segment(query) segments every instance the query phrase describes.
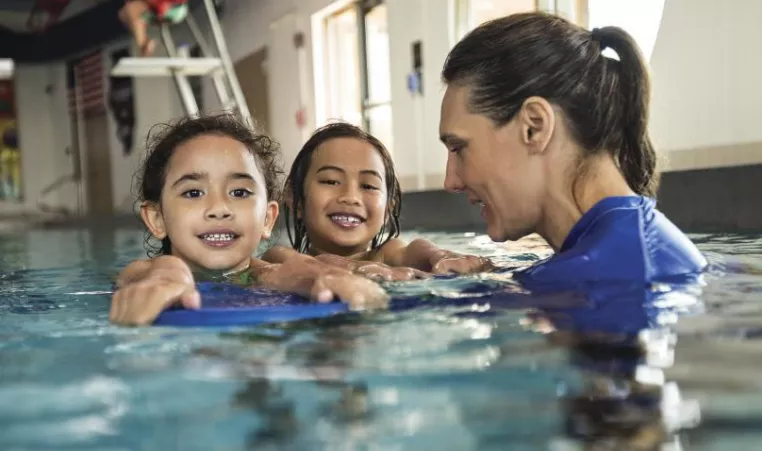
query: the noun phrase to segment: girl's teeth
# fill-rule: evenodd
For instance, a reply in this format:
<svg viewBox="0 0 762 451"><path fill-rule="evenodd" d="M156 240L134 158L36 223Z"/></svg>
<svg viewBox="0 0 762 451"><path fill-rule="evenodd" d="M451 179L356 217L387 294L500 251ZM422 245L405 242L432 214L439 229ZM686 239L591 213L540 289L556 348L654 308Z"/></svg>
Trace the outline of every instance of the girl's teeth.
<svg viewBox="0 0 762 451"><path fill-rule="evenodd" d="M335 215L332 216L332 217L334 221L340 222L351 223L360 223L359 219L353 216Z"/></svg>
<svg viewBox="0 0 762 451"><path fill-rule="evenodd" d="M207 234L203 236L203 239L210 241L230 241L235 237L231 234Z"/></svg>

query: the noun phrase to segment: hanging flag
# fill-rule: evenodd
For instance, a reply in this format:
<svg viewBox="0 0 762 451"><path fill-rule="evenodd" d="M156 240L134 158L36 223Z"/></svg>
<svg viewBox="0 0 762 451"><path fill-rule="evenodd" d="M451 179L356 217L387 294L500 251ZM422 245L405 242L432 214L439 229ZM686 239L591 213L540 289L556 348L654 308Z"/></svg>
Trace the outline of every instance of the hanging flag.
<svg viewBox="0 0 762 451"><path fill-rule="evenodd" d="M67 82L70 114L77 114L79 109L85 117L102 114L106 112L105 99L104 74L102 51L98 50L67 63Z"/></svg>

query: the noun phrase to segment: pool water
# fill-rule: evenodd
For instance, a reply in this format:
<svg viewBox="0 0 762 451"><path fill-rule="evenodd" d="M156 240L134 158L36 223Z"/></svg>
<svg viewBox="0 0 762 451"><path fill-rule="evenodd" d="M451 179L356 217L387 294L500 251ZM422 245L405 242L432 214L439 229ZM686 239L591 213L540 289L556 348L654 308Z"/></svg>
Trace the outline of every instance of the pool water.
<svg viewBox="0 0 762 451"><path fill-rule="evenodd" d="M640 348L549 330L532 305L498 308L482 303L433 305L421 309L225 330L115 327L108 322L109 291L113 275L130 260L143 257L143 233L135 229L34 231L0 237L0 450L247 450L358 449L517 450L626 449L757 450L762 436L761 358L762 236L692 235L713 265L698 296L682 296L685 315L676 325L676 339L658 330L640 334ZM535 240L501 247L480 234L408 233L404 237L424 236L447 248L490 256L504 266L524 266L550 254L546 246ZM435 294L453 299L478 284L508 284L505 274L389 285L392 294Z"/></svg>

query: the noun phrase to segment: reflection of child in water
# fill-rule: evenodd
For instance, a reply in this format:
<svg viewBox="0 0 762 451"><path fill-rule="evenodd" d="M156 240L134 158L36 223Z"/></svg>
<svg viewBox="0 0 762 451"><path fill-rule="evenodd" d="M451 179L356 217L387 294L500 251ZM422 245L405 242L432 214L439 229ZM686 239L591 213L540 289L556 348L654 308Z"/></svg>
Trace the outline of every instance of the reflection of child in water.
<svg viewBox="0 0 762 451"><path fill-rule="evenodd" d="M291 324L295 331L289 332L289 326L284 324L278 326L285 334L277 339L269 335L260 335L255 332L228 335L236 340L241 340L247 349L252 344L257 344L259 358L234 347L219 348L205 347L196 349L193 353L205 368L219 362L230 371L230 376L245 380L245 386L233 396L232 405L238 408L254 410L262 422L249 436L253 449L267 448L268 446L285 447L305 431L296 414L297 407L287 390L288 383L296 381L310 381L320 387L324 397L317 412L318 419L341 424L361 423L373 414L368 389L363 382L347 380L346 376L357 333L366 330L366 326L351 319L334 318ZM316 328L314 341L290 345L284 355L279 352L273 354L265 350L270 342L279 348L285 344L281 342L309 325Z"/></svg>
<svg viewBox="0 0 762 451"><path fill-rule="evenodd" d="M166 22L175 24L183 21L188 13L187 0L125 0L125 4L122 8L119 13L120 20L128 27L134 38L139 49L140 55L144 57L153 54L155 47L155 41L149 38L147 31L148 25L152 22Z"/></svg>

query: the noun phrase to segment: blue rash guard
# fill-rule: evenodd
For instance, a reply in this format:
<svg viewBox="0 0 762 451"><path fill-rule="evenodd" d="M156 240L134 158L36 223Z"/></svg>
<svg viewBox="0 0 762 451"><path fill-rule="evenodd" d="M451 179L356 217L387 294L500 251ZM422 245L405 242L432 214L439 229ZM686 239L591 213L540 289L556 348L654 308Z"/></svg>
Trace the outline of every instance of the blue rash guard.
<svg viewBox="0 0 762 451"><path fill-rule="evenodd" d="M607 197L596 204L574 225L558 253L548 259L515 274L521 283L531 286L570 286L604 282L645 284L683 280L699 275L707 267L707 261L692 242L677 227L655 208L655 200L642 196Z"/></svg>

